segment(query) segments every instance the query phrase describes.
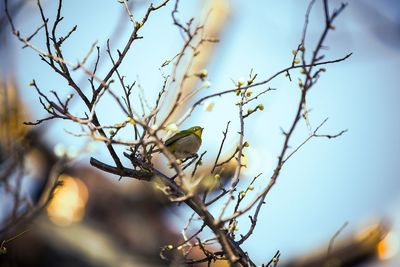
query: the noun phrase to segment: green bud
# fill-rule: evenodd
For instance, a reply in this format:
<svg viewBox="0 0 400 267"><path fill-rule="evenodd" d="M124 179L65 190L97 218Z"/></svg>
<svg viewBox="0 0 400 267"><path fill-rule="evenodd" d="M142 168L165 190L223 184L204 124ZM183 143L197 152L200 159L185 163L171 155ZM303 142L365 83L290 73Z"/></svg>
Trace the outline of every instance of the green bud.
<svg viewBox="0 0 400 267"><path fill-rule="evenodd" d="M163 67L164 67L171 63L171 61L169 60L168 60L164 61L164 63L160 66Z"/></svg>
<svg viewBox="0 0 400 267"><path fill-rule="evenodd" d="M240 87L244 85L244 80L245 79L241 78L237 81L237 86Z"/></svg>
<svg viewBox="0 0 400 267"><path fill-rule="evenodd" d="M263 104L259 104L258 107L259 110L262 111L264 110L264 105Z"/></svg>
<svg viewBox="0 0 400 267"><path fill-rule="evenodd" d="M300 79L299 78L298 83L299 87L302 88L303 86L302 80Z"/></svg>
<svg viewBox="0 0 400 267"><path fill-rule="evenodd" d="M127 117L125 121L128 123L130 123L134 125L136 123L134 119L130 117Z"/></svg>
<svg viewBox="0 0 400 267"><path fill-rule="evenodd" d="M205 88L210 88L211 86L211 82L207 80L203 83L202 87L203 86Z"/></svg>
<svg viewBox="0 0 400 267"><path fill-rule="evenodd" d="M207 77L208 75L208 71L205 69L204 69L197 75L202 79L203 79Z"/></svg>
<svg viewBox="0 0 400 267"><path fill-rule="evenodd" d="M139 28L143 26L143 22L141 21L139 22L135 22L136 29L137 28Z"/></svg>

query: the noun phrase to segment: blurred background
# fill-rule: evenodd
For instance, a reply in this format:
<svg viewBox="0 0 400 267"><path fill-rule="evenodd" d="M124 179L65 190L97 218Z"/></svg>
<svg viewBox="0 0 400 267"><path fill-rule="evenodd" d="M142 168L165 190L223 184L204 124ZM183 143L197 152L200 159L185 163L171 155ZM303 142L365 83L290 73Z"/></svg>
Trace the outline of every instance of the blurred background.
<svg viewBox="0 0 400 267"><path fill-rule="evenodd" d="M400 3L395 0L353 0L339 17L326 42L326 59L336 59L353 51L352 57L344 62L327 66L327 70L309 95L310 121L313 127L330 117L320 133L335 133L347 128L349 132L334 140L313 139L286 164L277 183L267 198L254 235L243 246L257 264L266 263L280 249L281 266L400 266L400 200L399 173L400 132L398 74L400 67ZM55 90L66 96L73 91L44 64L35 52L22 46L12 34L4 13L2 1L0 21L0 139L0 242L6 240L7 253L0 256L0 266L160 266L169 264L158 257L161 246L181 240L180 232L191 214L185 206L170 206L160 194L148 185L126 178L121 179L99 172L88 165L90 155L111 163L104 145L70 135L65 131L80 132L80 127L64 121L51 121L35 127L21 125L25 121L34 121L47 115L38 101L37 93L28 85L33 78L44 91ZM181 1L178 17L182 22L194 16L199 24L210 13L208 29L220 42L204 49L205 53L195 67L207 69L210 87L202 89L195 98L232 88L232 80L247 79L251 69L258 74L257 81L263 80L291 64L293 50L299 45L308 1L282 0L261 1L220 0L216 1ZM297 84L298 71L292 71L293 83L283 76L277 78L267 86L278 89L257 100L266 108L247 120L245 135L250 145L246 154L248 168L240 185L246 187L255 175L263 173L255 185L254 196L263 188L272 173L283 139L281 127L286 130L292 120L299 95ZM99 2L91 0L78 3L65 1L60 29L66 33L76 24L78 29L64 46L64 52L70 62L76 62L85 56L94 42L104 50L108 37L114 51L122 46L130 34L130 22L123 6L116 1ZM143 28L144 39L135 43L120 69L130 82L138 81L146 99L153 103L163 82L162 74L169 74L170 68L159 68L165 61L174 57L183 43L179 32L171 23L172 2L167 7L158 11ZM226 142L228 146L223 156L229 156L237 145L239 124L234 95L215 99L196 110L193 116L183 124L182 129L197 124L205 127L201 152L207 150L204 160L205 164L212 164L218 150L215 139L221 137L228 120L232 123ZM16 25L23 35L29 36L42 24L35 1L10 1L10 9ZM324 16L321 4L318 0L310 16L308 47L312 48L323 27ZM109 111L115 104L110 97L99 104L99 117L104 124L123 120L122 114ZM47 191L53 186L54 176L64 181L52 201L45 208ZM294 147L308 136L307 126L302 122L290 143ZM130 0L133 15L140 18L150 2ZM56 1L43 1L46 14L52 19L56 11ZM98 73L102 76L111 65L105 54ZM338 261L325 263L325 257L334 236L334 242L330 252ZM76 71L75 76L82 86L87 86L87 76ZM250 227L245 215L239 222L239 232ZM44 49L43 35L39 34L31 42ZM84 111L79 100L75 100L73 110L77 113ZM341 1L330 1L330 8L338 7ZM200 88L201 84L191 83L188 90Z"/></svg>

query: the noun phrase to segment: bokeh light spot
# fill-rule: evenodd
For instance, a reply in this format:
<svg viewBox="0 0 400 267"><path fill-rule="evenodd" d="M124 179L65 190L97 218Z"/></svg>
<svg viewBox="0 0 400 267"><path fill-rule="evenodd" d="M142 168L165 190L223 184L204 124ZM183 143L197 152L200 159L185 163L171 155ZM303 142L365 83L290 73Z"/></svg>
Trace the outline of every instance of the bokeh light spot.
<svg viewBox="0 0 400 267"><path fill-rule="evenodd" d="M60 226L67 226L73 223L78 222L83 218L88 198L88 191L86 185L78 178L66 175L61 175L59 179L62 181L62 185L55 190L54 196L47 208L47 212L48 216L52 222Z"/></svg>

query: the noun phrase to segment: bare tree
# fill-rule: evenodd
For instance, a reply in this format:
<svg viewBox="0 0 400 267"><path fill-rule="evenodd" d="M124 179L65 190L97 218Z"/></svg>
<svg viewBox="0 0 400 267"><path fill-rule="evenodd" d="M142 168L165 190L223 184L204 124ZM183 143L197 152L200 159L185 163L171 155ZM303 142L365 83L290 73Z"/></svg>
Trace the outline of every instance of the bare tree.
<svg viewBox="0 0 400 267"><path fill-rule="evenodd" d="M25 124L35 125L56 119L71 121L81 126L82 132L77 136L87 136L104 143L113 161L113 165L91 158L90 164L103 171L122 177L127 177L155 184L168 198L171 203L185 203L193 212L182 232L182 241L177 244L168 244L161 250L160 257L182 264L191 265L204 262L211 263L220 260L228 261L230 265L256 266L250 255L240 247L254 232L260 212L267 196L280 176L281 171L287 161L312 138L335 138L341 136L346 130L333 134L321 134L320 130L327 120L322 121L316 128L312 127L308 116L307 96L325 70L325 66L346 60L352 54L326 61L323 48L327 36L334 28L333 22L347 5L343 4L333 10L329 8L328 0L322 0L324 19L322 32L315 44L306 45L309 14L316 1L312 0L306 13L302 37L293 53L293 58L287 67L278 71L267 79L259 80L259 76L251 71L247 81L235 81L234 87L198 98L189 84L206 80L208 73L192 69L204 44L217 42L216 37L207 35L203 24L196 25L194 18L182 23L178 17L179 0L166 0L158 5L150 4L142 19L134 19L127 0L118 1L126 10L128 23L132 23L131 33L124 46L116 50L111 48L109 41L106 45L106 55L111 63L105 76L100 77L97 73L99 63L105 64L98 46L94 44L86 56L77 63L72 63L65 57L62 48L76 30L76 25L66 35L60 35L58 29L63 20L62 11L63 1L59 0L55 19L49 20L40 0L36 2L43 22L30 36L23 36L18 30L6 2L6 13L13 33L24 46L31 48L50 69L65 80L74 91L79 101L87 110L78 116L69 110L74 94L64 99L57 90L46 93L35 79L29 84L38 92L40 103L49 116ZM243 154L248 144L245 140L246 119L265 107L260 103L254 108L247 108L261 97L276 89L266 87L278 76L285 75L292 81L291 71L300 69L302 76L298 79L299 95L296 110L289 128L283 131L282 146L273 172L268 182L259 193L252 196L253 184L261 175L254 177L244 190L239 190L240 179L243 175L244 162ZM222 159L230 123L226 124L215 161L206 169L199 170L204 153L181 161L167 148L162 137L165 130L178 127L190 117L194 111L208 99L236 93L238 117L233 119L240 121L239 142L232 156ZM146 106L148 101L133 93L136 82L128 83L126 77L120 70L120 66L131 49L133 43L142 38L141 31L166 5L173 5L171 16L173 24L181 33L183 42L175 57L165 61L162 67L172 64L171 73L165 76L157 98L147 112L134 105L134 98ZM128 119L109 125L102 124L98 114L102 112L97 105L106 94L110 95ZM291 138L302 118L310 130L303 142L290 148ZM251 227L239 235L237 229L238 219L247 214ZM73 73L83 71L88 77L87 90L75 79ZM167 161L166 166L156 167L154 153L158 149ZM34 45L31 41L40 31L44 31L43 47ZM266 259L264 266L275 266L280 256L279 250L271 259ZM134 140L126 140L122 138L123 129L133 132ZM195 232L188 233L189 226L200 219L201 225ZM212 236L208 238L201 238L207 228L211 230ZM220 205L219 213L212 213L210 208L214 205ZM126 167L120 157L127 157L131 164ZM202 251L203 257L194 257L192 251ZM121 155L114 146L121 146L126 150ZM93 69L87 62L94 57L95 61ZM189 58L189 65L184 65L183 58ZM188 100L193 100L192 104L188 106ZM242 199L253 197L247 202ZM226 172L230 165L232 172Z"/></svg>

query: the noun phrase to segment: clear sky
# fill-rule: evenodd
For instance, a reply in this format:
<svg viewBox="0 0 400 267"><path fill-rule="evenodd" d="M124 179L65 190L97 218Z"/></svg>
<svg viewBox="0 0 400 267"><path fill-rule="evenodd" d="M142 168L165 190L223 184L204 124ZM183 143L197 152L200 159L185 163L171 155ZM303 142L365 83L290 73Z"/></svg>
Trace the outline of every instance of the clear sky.
<svg viewBox="0 0 400 267"><path fill-rule="evenodd" d="M400 5L395 1L354 0L337 20L336 27L327 40L326 59L334 59L353 52L353 56L345 62L329 66L309 95L310 121L315 128L326 116L330 118L320 133L336 133L343 129L350 130L337 140L313 139L288 162L264 206L258 227L245 246L259 263L280 248L283 256L294 255L313 247L327 243L332 235L345 221L349 221L348 232L383 216L398 223L399 213L400 136L399 103L400 98L398 80L400 65ZM291 63L292 51L299 44L307 1L285 0L264 1L260 0L247 1L231 0L231 16L208 70L211 83L210 93L232 88L231 78L247 77L252 67L259 79L263 80ZM258 100L266 107L263 112L258 113L247 122L246 139L250 143L248 179L261 171L263 175L256 186L254 194L268 181L283 141L280 126L286 130L294 115L294 108L299 96L297 82L289 83L285 77L279 77L269 85L278 89ZM167 59L176 54L181 40L170 19L171 6L155 14L143 30L144 39L135 44L120 70L130 82L139 78L149 100L154 98L162 81L158 67ZM63 28L66 32L77 23L78 29L64 49L69 61L74 62L85 55L95 40L102 47L118 23L122 7L115 1L91 1L65 1ZM20 50L20 44L14 40L17 63L10 69L15 69L24 100L32 110L32 120L44 115L32 89L27 86L33 77L42 88L59 90L67 94L71 92L38 57L34 52L28 49ZM200 110L185 126L198 123L205 126L203 149L211 151L205 158L211 160L216 152L215 138L220 137L227 121L232 120L232 129L227 141L235 143L239 137L233 133L239 128L234 96L215 99L215 109L209 113ZM67 127L62 122L53 124L47 135L54 144L61 142L71 145L83 141L70 136L62 130ZM17 23L25 34L29 34L40 23L37 10L33 9L31 15L18 16ZM309 35L315 39L320 32L323 19L321 5L316 5L311 17ZM199 14L197 0L183 3L179 14ZM291 145L295 146L308 136L305 124L301 123ZM120 28L121 37L111 43L114 48L120 47L129 34L127 19L125 28ZM116 114L106 111L101 118L104 122L114 121ZM44 49L40 39L36 37L33 42ZM106 100L103 107L112 107L113 103ZM55 9L51 1L47 1L49 10ZM340 1L331 1L331 7L339 5ZM239 228L246 229L246 218ZM134 15L144 13L140 8ZM299 73L293 71L293 78Z"/></svg>

